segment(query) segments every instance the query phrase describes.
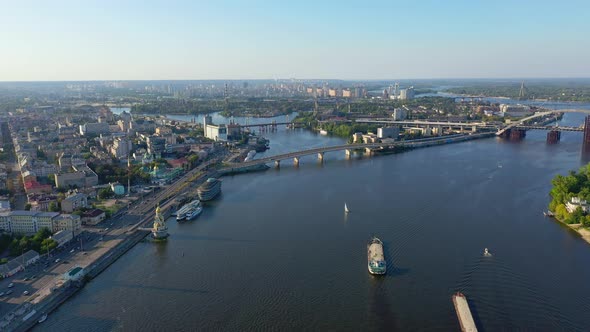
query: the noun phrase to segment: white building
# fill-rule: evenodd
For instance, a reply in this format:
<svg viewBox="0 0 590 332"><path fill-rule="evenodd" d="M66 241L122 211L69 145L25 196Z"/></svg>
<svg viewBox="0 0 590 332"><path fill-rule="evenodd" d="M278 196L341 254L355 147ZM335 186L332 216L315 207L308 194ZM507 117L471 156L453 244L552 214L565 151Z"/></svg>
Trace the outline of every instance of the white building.
<svg viewBox="0 0 590 332"><path fill-rule="evenodd" d="M205 137L217 141L227 141L227 128L225 124L217 125L212 124L211 116L204 116L203 125L204 133Z"/></svg>
<svg viewBox="0 0 590 332"><path fill-rule="evenodd" d="M400 92L399 99L404 100L410 100L414 98L415 94L413 86L406 89L401 89Z"/></svg>
<svg viewBox="0 0 590 332"><path fill-rule="evenodd" d="M132 151L132 145L133 147L132 141L125 137L120 137L116 139L115 139L111 148L111 153L114 157L119 159L128 157Z"/></svg>
<svg viewBox="0 0 590 332"><path fill-rule="evenodd" d="M583 213L588 213L589 209L589 206L586 200L582 200L578 197L572 197L570 201L566 203L566 208L569 213L573 213L577 208L581 209Z"/></svg>

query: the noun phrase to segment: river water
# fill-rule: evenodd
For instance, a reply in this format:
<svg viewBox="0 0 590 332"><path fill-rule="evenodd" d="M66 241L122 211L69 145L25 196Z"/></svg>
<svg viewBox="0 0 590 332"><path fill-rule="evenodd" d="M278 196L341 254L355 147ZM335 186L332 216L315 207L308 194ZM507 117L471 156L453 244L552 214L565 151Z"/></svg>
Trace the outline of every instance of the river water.
<svg viewBox="0 0 590 332"><path fill-rule="evenodd" d="M590 325L590 245L573 232L541 214L549 202L550 179L582 165L581 133L563 133L560 144L545 145L545 132L530 131L525 139L516 143L493 138L417 150L389 156L345 159L344 152L326 153L323 165L313 156L302 158L299 168L283 161L281 169L223 178L222 197L206 205L201 217L183 225L169 219L170 239L164 244L140 243L56 311L36 330L65 331L328 330L460 330L450 296L460 290L468 297L479 330L586 330ZM271 140L271 149L265 154L277 154L301 148L345 143L343 139L321 136L302 130L282 130L264 135ZM366 243L373 234L383 239L390 273L381 278L367 274ZM565 114L563 125L580 125L584 116L580 114ZM493 253L493 257L482 257L485 246ZM346 216L343 211L345 201L352 212Z"/></svg>

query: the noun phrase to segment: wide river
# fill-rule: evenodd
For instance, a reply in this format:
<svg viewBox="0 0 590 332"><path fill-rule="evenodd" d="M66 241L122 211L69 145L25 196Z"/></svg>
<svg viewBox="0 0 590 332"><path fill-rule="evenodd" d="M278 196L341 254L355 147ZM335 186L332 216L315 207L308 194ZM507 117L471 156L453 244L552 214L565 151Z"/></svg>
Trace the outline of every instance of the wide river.
<svg viewBox="0 0 590 332"><path fill-rule="evenodd" d="M184 225L169 219L170 238L166 244L140 243L56 311L36 330L49 331L86 331L317 330L422 330L455 331L460 330L450 295L461 290L468 298L479 330L529 330L534 331L587 330L590 325L590 244L560 224L542 215L549 201L550 179L580 167L586 159L581 153L582 133L563 133L560 144L545 145L545 132L530 131L524 141L510 142L494 138L416 150L401 154L369 158L357 157L347 160L342 152L327 153L323 165L313 156L303 158L298 169L283 161L281 169L223 178L222 197L207 205L201 217ZM303 130L289 131L283 129L264 135L271 140L271 149L265 154L276 154L307 147L341 144L343 139L320 136ZM384 240L389 273L384 277L372 277L367 270L366 243L373 234ZM584 116L580 114L566 114L562 125L580 125ZM352 212L346 216L343 211L345 201ZM494 256L482 257L486 246Z"/></svg>

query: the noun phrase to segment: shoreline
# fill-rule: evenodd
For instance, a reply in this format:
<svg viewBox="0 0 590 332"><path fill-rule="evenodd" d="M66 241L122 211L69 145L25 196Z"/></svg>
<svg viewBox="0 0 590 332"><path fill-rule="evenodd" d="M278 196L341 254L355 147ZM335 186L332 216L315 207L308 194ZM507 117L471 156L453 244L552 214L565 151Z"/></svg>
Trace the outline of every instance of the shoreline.
<svg viewBox="0 0 590 332"><path fill-rule="evenodd" d="M590 229L585 228L580 224L568 224L558 218L554 215L549 217L557 221L563 225L574 231L585 241L589 244L590 244Z"/></svg>

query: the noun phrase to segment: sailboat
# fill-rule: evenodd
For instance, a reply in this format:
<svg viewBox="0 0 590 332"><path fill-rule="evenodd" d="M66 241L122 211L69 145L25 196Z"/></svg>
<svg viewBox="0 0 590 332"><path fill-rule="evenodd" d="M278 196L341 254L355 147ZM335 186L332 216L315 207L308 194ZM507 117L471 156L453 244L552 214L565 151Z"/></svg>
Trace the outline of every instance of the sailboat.
<svg viewBox="0 0 590 332"><path fill-rule="evenodd" d="M345 202L344 209L345 213L349 213L350 212Z"/></svg>

